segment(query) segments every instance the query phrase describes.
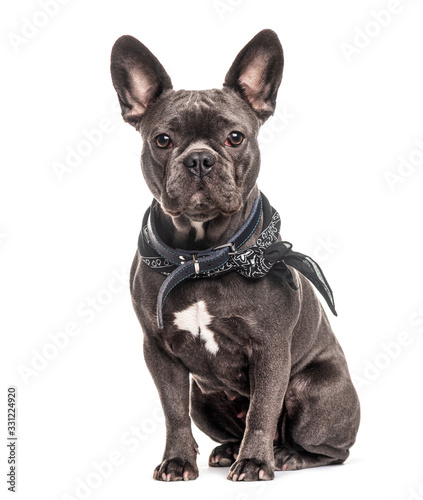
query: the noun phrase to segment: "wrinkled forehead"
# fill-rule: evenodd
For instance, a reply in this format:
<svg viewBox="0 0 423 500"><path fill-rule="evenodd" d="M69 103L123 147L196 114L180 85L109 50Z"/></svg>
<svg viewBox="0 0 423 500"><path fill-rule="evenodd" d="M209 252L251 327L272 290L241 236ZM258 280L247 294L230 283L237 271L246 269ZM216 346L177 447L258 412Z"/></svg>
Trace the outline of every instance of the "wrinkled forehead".
<svg viewBox="0 0 423 500"><path fill-rule="evenodd" d="M258 120L245 101L236 95L233 91L213 89L204 91L190 91L184 90L167 92L158 100L145 117L149 133L170 133L175 132L191 138L206 138L211 137L225 130L229 132L240 128L247 128L254 131L258 130Z"/></svg>

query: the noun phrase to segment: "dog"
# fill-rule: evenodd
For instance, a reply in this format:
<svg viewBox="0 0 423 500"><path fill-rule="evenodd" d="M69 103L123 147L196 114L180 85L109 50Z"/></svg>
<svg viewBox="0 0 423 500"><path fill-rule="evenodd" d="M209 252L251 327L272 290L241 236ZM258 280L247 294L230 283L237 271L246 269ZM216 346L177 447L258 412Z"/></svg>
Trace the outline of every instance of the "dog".
<svg viewBox="0 0 423 500"><path fill-rule="evenodd" d="M351 380L345 357L310 281L331 301L331 291L320 269L310 258L295 252L278 234L278 215L258 189L256 182L261 164L257 137L260 127L274 112L284 64L282 47L276 34L270 30L262 30L237 55L225 78L223 88L197 91L173 90L170 78L157 58L138 39L123 35L113 46L111 57L112 80L120 103L123 119L140 132L143 142L141 161L143 175L154 199L143 221L139 244L131 270L130 283L133 304L144 333L144 358L158 390L166 421L166 443L162 462L154 469L153 478L162 481L191 480L198 478L197 456L198 447L191 430L191 420L218 445L211 453L208 464L213 467L229 467L228 479L235 481L272 480L275 472L344 463L356 438L360 417L359 401Z"/></svg>

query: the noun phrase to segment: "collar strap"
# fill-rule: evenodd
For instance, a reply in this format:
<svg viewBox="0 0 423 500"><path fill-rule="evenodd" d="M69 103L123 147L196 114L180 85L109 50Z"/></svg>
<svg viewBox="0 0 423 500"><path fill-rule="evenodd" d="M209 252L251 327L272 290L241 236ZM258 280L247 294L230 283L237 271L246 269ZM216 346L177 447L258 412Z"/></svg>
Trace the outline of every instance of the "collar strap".
<svg viewBox="0 0 423 500"><path fill-rule="evenodd" d="M180 249L174 249L165 244L160 238L156 228L155 211L153 206L154 200L147 218L147 225L144 231L145 236L149 245L165 260L164 264L176 265L177 267L167 277L160 289L158 297L157 308L157 316L159 329L163 329L163 323L162 308L167 296L174 287L186 279L194 275L201 275L211 272L216 269L222 268L229 259L252 235L257 227L262 215L262 196L261 192L255 201L251 212L247 220L240 229L227 243L196 252ZM141 256L145 255L141 250Z"/></svg>
<svg viewBox="0 0 423 500"><path fill-rule="evenodd" d="M194 251L179 249L174 249L165 244L160 238L158 234L156 220L156 212L152 205L147 222L147 236L150 244L156 252L172 264L179 266L189 262L196 263L194 271L197 275L219 265L222 265L227 259L230 254L235 252L240 247L249 239L254 232L261 218L262 212L262 197L260 193L255 202L248 218L241 228L227 243L213 247L200 251Z"/></svg>
<svg viewBox="0 0 423 500"><path fill-rule="evenodd" d="M229 272L234 270L248 278L260 278L266 275L271 269L294 289L297 289L292 274L287 265L295 268L311 281L326 300L332 312L337 315L331 289L321 269L315 261L309 257L292 250L291 243L279 241L280 217L277 211L271 207L266 197L260 193L247 220L238 232L227 243L198 252L171 248L160 239L156 227L154 204L146 211L138 243L139 251L144 262L155 271L167 276L160 289L157 302L157 320L159 328L163 329L163 320L162 309L167 296L172 289L187 278L201 278ZM242 250L238 250L253 234L263 215L263 230L254 245Z"/></svg>

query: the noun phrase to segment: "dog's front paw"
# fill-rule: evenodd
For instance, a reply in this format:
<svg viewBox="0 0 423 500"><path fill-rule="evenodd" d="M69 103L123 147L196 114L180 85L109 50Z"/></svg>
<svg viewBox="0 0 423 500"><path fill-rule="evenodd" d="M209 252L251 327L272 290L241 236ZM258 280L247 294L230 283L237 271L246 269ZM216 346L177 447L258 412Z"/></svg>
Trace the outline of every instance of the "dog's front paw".
<svg viewBox="0 0 423 500"><path fill-rule="evenodd" d="M274 479L274 472L272 467L265 462L261 462L252 458L245 459L237 459L230 469L227 479L234 481L247 481L270 480Z"/></svg>
<svg viewBox="0 0 423 500"><path fill-rule="evenodd" d="M155 468L153 478L162 481L177 481L182 480L186 481L195 479L199 476L197 465L190 462L179 458L173 458L171 459L165 460Z"/></svg>

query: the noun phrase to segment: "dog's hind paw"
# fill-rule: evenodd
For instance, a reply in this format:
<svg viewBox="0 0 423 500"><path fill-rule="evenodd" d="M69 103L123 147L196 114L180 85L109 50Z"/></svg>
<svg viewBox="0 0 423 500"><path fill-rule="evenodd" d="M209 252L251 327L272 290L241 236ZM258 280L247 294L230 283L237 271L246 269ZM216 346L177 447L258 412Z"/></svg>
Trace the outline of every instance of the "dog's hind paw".
<svg viewBox="0 0 423 500"><path fill-rule="evenodd" d="M318 467L318 466L333 465L342 463L345 459L341 459L322 455L309 453L305 451L295 451L282 445L274 447L275 470L282 471L290 471Z"/></svg>
<svg viewBox="0 0 423 500"><path fill-rule="evenodd" d="M209 460L209 466L216 467L228 467L232 465L235 461L238 455L240 443L236 443L228 442L214 448L210 455Z"/></svg>

